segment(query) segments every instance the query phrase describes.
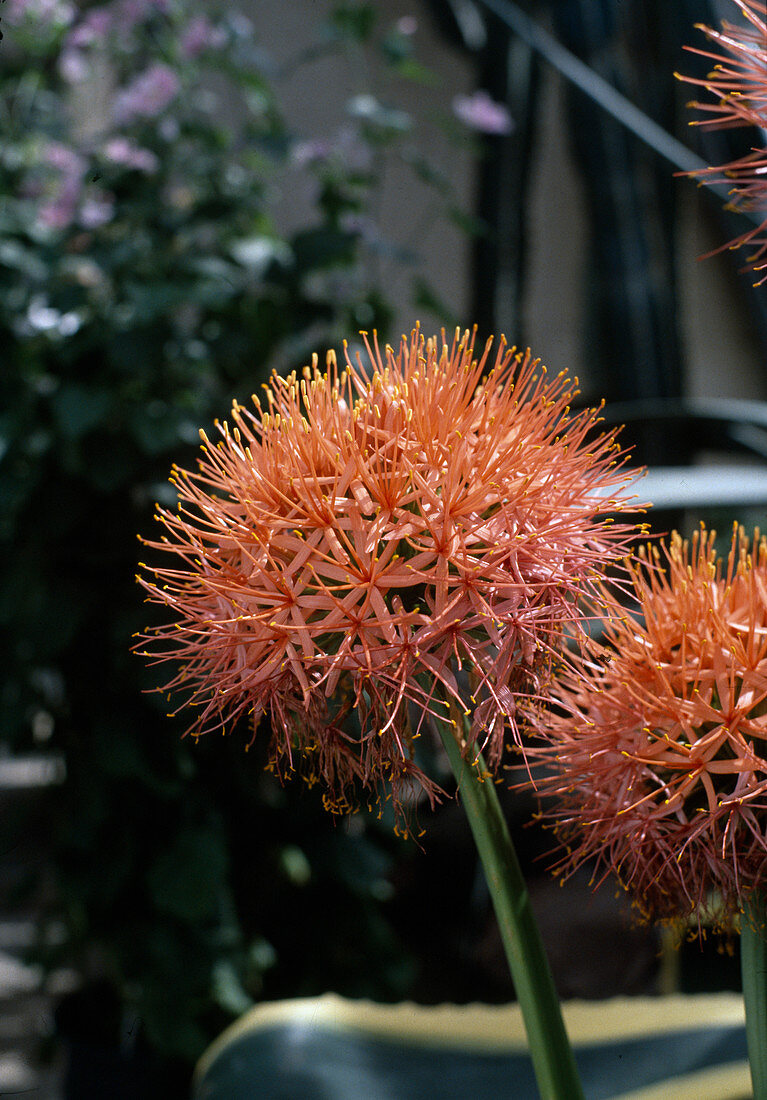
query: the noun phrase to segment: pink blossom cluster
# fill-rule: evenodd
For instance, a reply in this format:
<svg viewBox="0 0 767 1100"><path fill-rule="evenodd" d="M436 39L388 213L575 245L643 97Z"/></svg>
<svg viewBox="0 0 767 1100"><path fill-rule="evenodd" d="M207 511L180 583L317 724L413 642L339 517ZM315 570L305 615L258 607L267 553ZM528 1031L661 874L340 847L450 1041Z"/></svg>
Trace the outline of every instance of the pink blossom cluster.
<svg viewBox="0 0 767 1100"><path fill-rule="evenodd" d="M40 223L49 228L66 228L74 219L79 205L87 163L83 157L61 142L50 142L43 148L41 160L43 164L53 170L52 177L53 182L45 202L41 206L38 213Z"/></svg>
<svg viewBox="0 0 767 1100"><path fill-rule="evenodd" d="M457 118L472 130L489 135L506 135L512 132L514 125L507 107L491 98L487 91L479 89L470 95L457 95L453 100L453 110Z"/></svg>
<svg viewBox="0 0 767 1100"><path fill-rule="evenodd" d="M10 25L19 26L26 22L40 25L66 27L70 25L75 18L76 10L73 4L66 0L9 0L2 13Z"/></svg>
<svg viewBox="0 0 767 1100"><path fill-rule="evenodd" d="M91 51L103 49L114 44L121 46L128 40L135 27L156 13L167 14L169 10L168 0L116 0L116 2L93 8L85 12L70 30L65 39L59 61L59 72L67 82L76 83L88 78L91 69Z"/></svg>
<svg viewBox="0 0 767 1100"><path fill-rule="evenodd" d="M149 174L156 172L159 166L159 161L156 155L149 150L139 146L125 137L117 136L107 141L103 148L103 154L106 159L114 164Z"/></svg>
<svg viewBox="0 0 767 1100"><path fill-rule="evenodd" d="M178 94L181 84L177 73L168 65L161 63L154 63L141 73L126 87L118 93L113 108L113 118L118 125L124 125L142 118L155 118L165 110Z"/></svg>
<svg viewBox="0 0 767 1100"><path fill-rule="evenodd" d="M182 55L188 59L194 59L208 49L219 49L226 44L227 36L222 28L213 24L209 19L201 15L197 15L191 19L181 35L180 44Z"/></svg>
<svg viewBox="0 0 767 1100"><path fill-rule="evenodd" d="M75 149L60 142L50 141L43 146L37 162L42 171L43 184L29 182L25 191L29 198L44 196L37 213L38 222L47 229L63 230L75 223L85 229L94 229L110 221L114 214L114 200L112 195L95 185L95 181L87 179L89 160ZM151 175L159 169L159 161L155 154L121 135L107 140L98 152L107 163Z"/></svg>

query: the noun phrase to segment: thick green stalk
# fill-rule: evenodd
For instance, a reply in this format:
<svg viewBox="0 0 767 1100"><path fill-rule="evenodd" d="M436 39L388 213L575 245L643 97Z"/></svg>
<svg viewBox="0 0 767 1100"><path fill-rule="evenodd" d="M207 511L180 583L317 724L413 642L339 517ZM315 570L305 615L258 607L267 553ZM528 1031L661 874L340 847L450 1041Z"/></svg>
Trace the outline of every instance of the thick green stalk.
<svg viewBox="0 0 767 1100"><path fill-rule="evenodd" d="M506 955L525 1024L530 1052L542 1100L582 1100L583 1092L562 1017L548 962L532 911L528 892L499 802L492 777L487 772L480 755L473 764L464 758L460 744L457 723L434 717L435 722L448 756L479 854L493 903Z"/></svg>
<svg viewBox="0 0 767 1100"><path fill-rule="evenodd" d="M742 918L741 931L741 959L742 981L746 1015L746 1032L754 1100L767 1100L767 914L764 895L758 895L751 900Z"/></svg>

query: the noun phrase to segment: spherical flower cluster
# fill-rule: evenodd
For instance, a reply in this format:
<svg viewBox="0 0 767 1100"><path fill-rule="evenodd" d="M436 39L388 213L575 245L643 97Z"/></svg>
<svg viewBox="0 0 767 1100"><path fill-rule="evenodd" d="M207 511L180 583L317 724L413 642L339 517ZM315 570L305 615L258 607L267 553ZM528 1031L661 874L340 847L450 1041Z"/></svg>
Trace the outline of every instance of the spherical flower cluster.
<svg viewBox="0 0 767 1100"><path fill-rule="evenodd" d="M732 208L764 215L764 220L732 241L728 247L735 248L746 246L754 250L748 258L747 268L761 275L756 285L767 282L767 145L763 144L767 127L767 4L762 0L732 0L743 16L739 23L723 22L721 31L701 24L696 26L723 52L717 53L687 47L691 51L716 62L714 71L702 80L677 74L683 81L703 87L716 102L694 102L689 105L709 116L692 124L708 129L742 127L755 127L763 141L748 154L733 162L690 173L706 182L732 184L730 204Z"/></svg>
<svg viewBox="0 0 767 1100"><path fill-rule="evenodd" d="M567 872L594 858L606 874L613 870L646 917L681 921L711 917L725 924L753 890L763 887L767 865L767 541L756 533L752 548L741 528L735 530L726 564L716 554L713 534L702 529L691 545L675 534L662 555L654 545L631 570L641 616L614 620L607 627L607 641L581 660L581 669L565 674L555 693L559 706L541 726L546 741L539 753L549 773L541 788L554 797L547 809L568 852L559 866Z"/></svg>
<svg viewBox="0 0 767 1100"><path fill-rule="evenodd" d="M192 731L196 735L249 715L254 733L265 713L271 717L272 764L281 776L299 768L326 783L330 807L346 808L356 784L391 791L397 806L420 786L433 796L435 788L414 761L414 743L427 715L470 700L473 705L467 751L485 748L490 765L497 767L519 698L542 690L564 634L584 632L585 599L603 606L598 581L610 564L623 558L636 529L611 518L626 505L629 476L613 433L598 433L596 409L569 416L573 390L566 376L549 377L536 360L502 344L486 377L491 342L476 359L471 335L426 340L417 329L396 352L365 340L370 370L347 355L343 372L330 352L324 373L315 361L301 376L274 377L253 411L236 403L216 445L205 439L198 471L174 470L179 510L157 509L165 536L149 544L167 562L139 578L152 600L169 608L175 621L147 632L139 647L148 656L181 661L168 689L184 689L198 712Z"/></svg>

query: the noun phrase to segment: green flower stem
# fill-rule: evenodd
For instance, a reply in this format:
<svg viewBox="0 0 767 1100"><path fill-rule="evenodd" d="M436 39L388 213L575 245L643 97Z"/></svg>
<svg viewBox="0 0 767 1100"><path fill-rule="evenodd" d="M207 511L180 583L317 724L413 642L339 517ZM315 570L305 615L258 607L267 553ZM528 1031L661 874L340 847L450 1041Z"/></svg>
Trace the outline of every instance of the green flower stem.
<svg viewBox="0 0 767 1100"><path fill-rule="evenodd" d="M525 1024L530 1052L542 1100L582 1100L583 1092L562 1016L550 969L530 903L529 895L498 799L494 784L480 755L473 764L463 757L456 722L435 717L434 721L447 753L480 857L494 907L506 955Z"/></svg>
<svg viewBox="0 0 767 1100"><path fill-rule="evenodd" d="M767 1100L767 914L764 895L755 895L747 907L741 922L741 962L743 993L745 1004L747 1041L754 1100Z"/></svg>

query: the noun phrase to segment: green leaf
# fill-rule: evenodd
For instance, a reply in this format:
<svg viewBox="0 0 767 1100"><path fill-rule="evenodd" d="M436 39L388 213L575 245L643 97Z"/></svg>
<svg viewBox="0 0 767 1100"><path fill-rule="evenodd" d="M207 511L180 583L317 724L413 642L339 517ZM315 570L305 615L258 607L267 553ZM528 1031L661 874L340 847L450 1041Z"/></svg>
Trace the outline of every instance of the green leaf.
<svg viewBox="0 0 767 1100"><path fill-rule="evenodd" d="M487 237L489 230L488 224L483 220L457 207L451 207L448 211L448 215L451 221L459 227L467 236L480 238Z"/></svg>
<svg viewBox="0 0 767 1100"><path fill-rule="evenodd" d="M97 426L106 418L111 402L108 393L78 384L74 383L62 386L53 396L51 402L54 417L61 433L65 438L76 440Z"/></svg>
<svg viewBox="0 0 767 1100"><path fill-rule="evenodd" d="M373 32L377 19L377 12L371 4L339 4L332 11L328 21L331 28L340 36L361 43L368 42Z"/></svg>
<svg viewBox="0 0 767 1100"><path fill-rule="evenodd" d="M245 990L236 969L231 961L223 959L216 962L213 969L212 982L213 999L220 1007L234 1016L241 1016L252 1007L254 1003L253 999Z"/></svg>
<svg viewBox="0 0 767 1100"><path fill-rule="evenodd" d="M167 407L162 401L149 402L146 408L140 407L133 410L130 417L130 427L132 434L142 451L149 455L155 455L170 451L181 444L181 428L179 424L179 410Z"/></svg>
<svg viewBox="0 0 767 1100"><path fill-rule="evenodd" d="M34 282L42 282L47 278L48 268L39 255L14 240L2 240L0 244L0 264L19 272Z"/></svg>
<svg viewBox="0 0 767 1100"><path fill-rule="evenodd" d="M434 189L441 195L450 195L453 189L452 184L445 174L434 167L430 160L421 154L417 148L411 147L403 151L403 158L418 179Z"/></svg>
<svg viewBox="0 0 767 1100"><path fill-rule="evenodd" d="M442 83L440 77L430 69L413 58L406 58L401 61L392 64L398 77L424 87L439 87Z"/></svg>
<svg viewBox="0 0 767 1100"><path fill-rule="evenodd" d="M283 266L289 265L292 259L292 253L290 247L282 240L261 235L235 240L230 246L229 250L233 257L255 277L259 278L265 274L272 263L277 263Z"/></svg>
<svg viewBox="0 0 767 1100"><path fill-rule="evenodd" d="M140 284L136 283L126 284L127 297L135 312L138 323L145 323L170 312L187 302L190 297L190 289L188 283L178 283L162 282L158 280Z"/></svg>
<svg viewBox="0 0 767 1100"><path fill-rule="evenodd" d="M148 881L153 900L159 909L186 922L210 919L217 915L228 872L228 857L225 845L217 832L199 827L187 829L178 836L172 846L160 852L149 870Z"/></svg>
<svg viewBox="0 0 767 1100"><path fill-rule="evenodd" d="M453 327L459 324L456 316L450 306L439 297L431 286L425 279L418 277L413 280L413 294L415 303L418 308L427 310L434 314L448 326Z"/></svg>
<svg viewBox="0 0 767 1100"><path fill-rule="evenodd" d="M379 101L375 96L368 94L360 94L352 97L347 104L347 110L350 115L368 126L369 131L368 138L379 138L379 130L393 134L409 132L413 127L412 117L406 112L400 109L387 106Z"/></svg>
<svg viewBox="0 0 767 1100"><path fill-rule="evenodd" d="M292 243L296 267L302 274L308 271L352 262L355 254L356 234L330 228L322 227L305 231L297 234Z"/></svg>

